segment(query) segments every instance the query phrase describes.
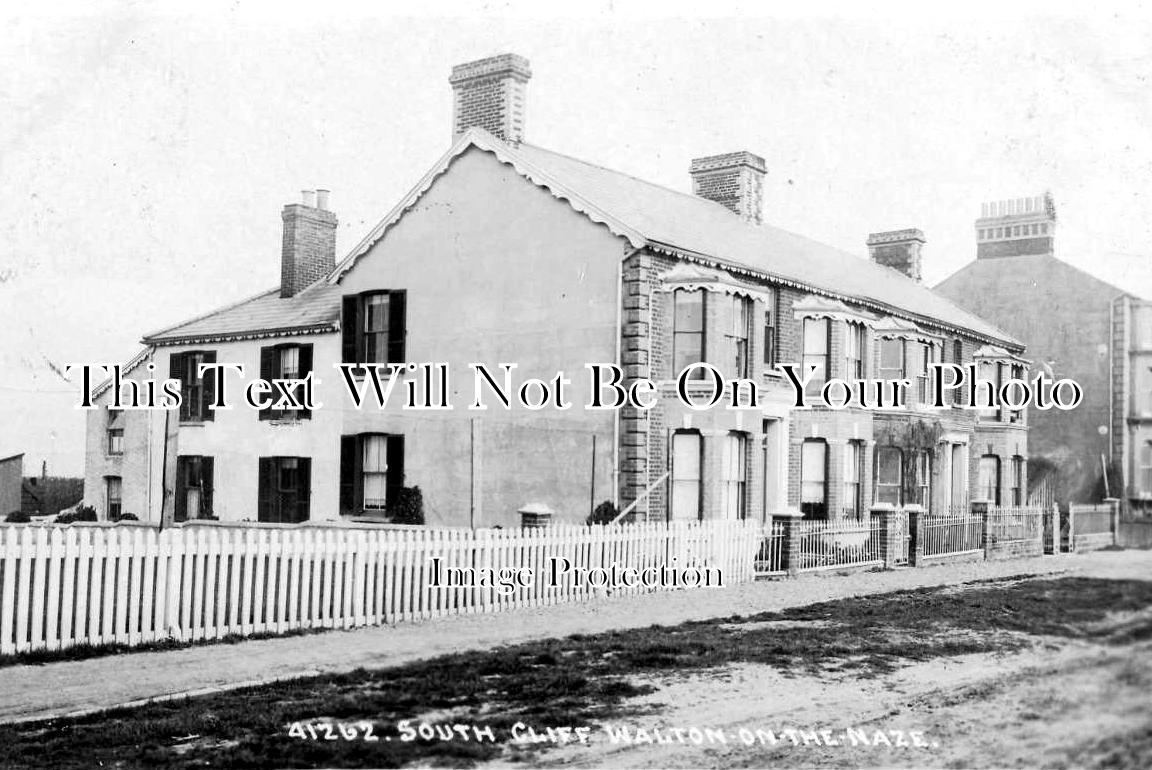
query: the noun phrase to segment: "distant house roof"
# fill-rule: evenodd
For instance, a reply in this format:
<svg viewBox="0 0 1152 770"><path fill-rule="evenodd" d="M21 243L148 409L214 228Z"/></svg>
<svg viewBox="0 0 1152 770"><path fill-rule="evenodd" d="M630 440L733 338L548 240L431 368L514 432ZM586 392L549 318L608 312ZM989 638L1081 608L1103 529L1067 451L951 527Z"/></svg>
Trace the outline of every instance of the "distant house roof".
<svg viewBox="0 0 1152 770"><path fill-rule="evenodd" d="M0 456L0 463L11 461L23 457L24 453L22 452L12 454Z"/></svg>
<svg viewBox="0 0 1152 770"><path fill-rule="evenodd" d="M1019 256L974 260L938 284L934 290L959 299L986 296L992 287L1003 292L1020 296L1021 292L1052 285L1075 286L1080 293L1092 292L1107 295L1111 298L1122 295L1135 296L1129 291L1122 289L1052 255L1027 255Z"/></svg>
<svg viewBox="0 0 1152 770"><path fill-rule="evenodd" d="M336 331L339 327L340 293L337 285L342 277L463 153L473 148L488 152L581 213L638 247L646 247L724 269L732 273L772 278L814 293L850 298L880 312L921 320L1020 349L1021 342L897 271L796 234L770 226L749 224L721 205L694 195L686 194L528 144L512 146L475 127L464 133L444 156L335 269L330 277L287 299L274 290L146 337L147 344L167 344Z"/></svg>

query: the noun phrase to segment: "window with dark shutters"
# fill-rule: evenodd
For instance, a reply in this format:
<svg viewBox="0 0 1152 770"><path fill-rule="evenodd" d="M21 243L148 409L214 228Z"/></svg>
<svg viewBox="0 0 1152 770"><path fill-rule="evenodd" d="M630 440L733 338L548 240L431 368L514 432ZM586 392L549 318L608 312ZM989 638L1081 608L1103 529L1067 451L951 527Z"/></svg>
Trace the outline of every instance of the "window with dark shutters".
<svg viewBox="0 0 1152 770"><path fill-rule="evenodd" d="M191 519L201 519L213 517L213 503L212 499L214 468L214 458L209 456L178 456L177 467L174 511L176 521L183 521Z"/></svg>
<svg viewBox="0 0 1152 770"><path fill-rule="evenodd" d="M340 473L340 509L342 515L363 515L367 513L386 513L399 497L405 482L404 459L405 449L404 436L396 434L366 433L341 436Z"/></svg>
<svg viewBox="0 0 1152 770"><path fill-rule="evenodd" d="M311 490L310 486L311 474L311 458L297 458L295 498L292 512L294 515L293 522L304 522L310 518L310 500Z"/></svg>
<svg viewBox="0 0 1152 770"><path fill-rule="evenodd" d="M404 487L404 435L390 435L387 442L387 485L386 500L390 506L399 499L400 490Z"/></svg>
<svg viewBox="0 0 1152 770"><path fill-rule="evenodd" d="M397 363L405 361L406 319L406 291L400 290L390 292L389 315L389 331L387 347L388 354L386 363Z"/></svg>
<svg viewBox="0 0 1152 770"><path fill-rule="evenodd" d="M259 457L258 502L258 517L261 522L278 523L296 523L306 521L310 518L310 499L311 459L306 457Z"/></svg>
<svg viewBox="0 0 1152 770"><path fill-rule="evenodd" d="M387 291L373 291L344 297L342 312L342 357L344 363L368 363L383 364L404 362L406 354L406 290L391 290Z"/></svg>
<svg viewBox="0 0 1152 770"><path fill-rule="evenodd" d="M302 379L312 372L313 368L313 344L299 344L298 362L299 368L297 376ZM297 410L296 415L297 419L310 419L311 415L311 410L305 407ZM303 401L304 391L301 385L297 390L298 399Z"/></svg>
<svg viewBox="0 0 1152 770"><path fill-rule="evenodd" d="M201 506L201 518L215 518L213 503L214 479L214 458L210 456L205 456L201 458L201 487L202 491Z"/></svg>
<svg viewBox="0 0 1152 770"><path fill-rule="evenodd" d="M276 349L272 346L265 346L260 348L260 371L259 375L261 379L269 382L277 377L276 370L275 355ZM273 410L270 405L259 410L259 420L268 420L275 419L278 415L278 410ZM275 400L274 391L269 400L271 404Z"/></svg>
<svg viewBox="0 0 1152 770"><path fill-rule="evenodd" d="M361 502L362 498L361 471L361 454L359 437L355 435L341 436L340 451L340 509L341 515L359 515L362 510Z"/></svg>
<svg viewBox="0 0 1152 770"><path fill-rule="evenodd" d="M274 503L275 493L274 479L275 473L275 464L276 458L268 457L261 457L258 461L258 501L257 510L259 522L270 522L278 520L274 517L275 509Z"/></svg>
<svg viewBox="0 0 1152 770"><path fill-rule="evenodd" d="M343 305L341 326L342 332L342 361L346 363L360 363L361 359L358 344L358 336L361 323L359 318L360 296L353 295L343 297Z"/></svg>
<svg viewBox="0 0 1152 770"><path fill-rule="evenodd" d="M302 379L312 372L313 362L313 345L292 343L260 347L260 378L269 381L276 379ZM310 419L311 411L306 408L293 410L285 409L275 409L271 405L258 411L259 420ZM303 400L303 386L298 386L292 391L297 399ZM274 389L270 400L273 404L279 399L279 391ZM292 371L286 367L285 361L292 361Z"/></svg>
<svg viewBox="0 0 1152 770"><path fill-rule="evenodd" d="M200 365L216 363L216 351L185 351L170 355L170 363L169 378L178 380L181 384L181 393L180 420L189 422L210 421L214 420L214 411L208 407L215 399L214 386L215 382L212 376L200 377L199 372Z"/></svg>
<svg viewBox="0 0 1152 770"><path fill-rule="evenodd" d="M208 407L215 401L215 378L210 375L201 378L201 398L199 419L209 421L214 420L215 411ZM216 351L204 351L202 355L201 364L216 364ZM192 374L193 377L199 376L195 370Z"/></svg>

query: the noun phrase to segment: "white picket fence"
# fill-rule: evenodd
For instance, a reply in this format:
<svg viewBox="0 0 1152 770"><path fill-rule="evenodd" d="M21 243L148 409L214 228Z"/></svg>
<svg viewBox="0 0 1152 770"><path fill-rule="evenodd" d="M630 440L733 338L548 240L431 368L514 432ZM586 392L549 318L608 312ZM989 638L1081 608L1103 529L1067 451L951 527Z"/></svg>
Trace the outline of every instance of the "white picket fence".
<svg viewBox="0 0 1152 770"><path fill-rule="evenodd" d="M606 595L606 590L575 579L576 570L610 569L613 564L638 569L718 568L726 585L752 580L754 559L761 542L761 525L750 521L705 521L585 527L564 526L519 530L386 529L267 525L242 527L187 526L160 532L145 526L0 526L0 654L112 643L135 645L164 639L195 640L319 628L347 628L447 615L579 601ZM531 569L532 582L505 593L499 585L433 586L433 557L444 567L482 570ZM553 586L548 571L553 559L567 559L574 571ZM662 588L613 587L612 595L628 595Z"/></svg>

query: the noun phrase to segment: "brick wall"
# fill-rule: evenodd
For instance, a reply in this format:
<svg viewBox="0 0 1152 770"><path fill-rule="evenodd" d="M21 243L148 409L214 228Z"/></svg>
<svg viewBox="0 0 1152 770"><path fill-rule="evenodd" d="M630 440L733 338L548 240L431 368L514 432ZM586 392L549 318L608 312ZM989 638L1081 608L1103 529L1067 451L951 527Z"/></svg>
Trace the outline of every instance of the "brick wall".
<svg viewBox="0 0 1152 770"><path fill-rule="evenodd" d="M626 408L621 415L621 506L626 506L667 470L672 432L687 428L700 432L704 449L702 493L705 516L718 515L722 501L723 445L730 431L747 434L747 513L756 516L763 510L765 482L763 456L766 434L763 414L714 408L706 411L691 411L677 401L673 380L673 294L662 285L661 276L678 264L674 257L644 252L631 255L623 266L622 355L626 378L648 377L661 384L659 405L646 412ZM777 459L787 465L785 497L790 508L800 506L800 453L804 438L819 438L828 442L827 501L829 513L836 516L847 506L844 487L845 457L849 441L860 441L864 451L861 492L864 509L872 503L877 439L913 429L931 434L933 499L946 501L950 477L945 476L939 450L945 433L969 444L969 489L976 487L979 456L991 448L1002 460L1002 500L1008 501L1012 455L1027 456L1027 435L1023 426L998 424L977 428L975 413L957 409L938 411L879 412L857 408L838 410L819 408L787 411L783 426L788 435L787 457ZM705 293L704 357L727 377L736 376L727 335L732 326L732 295L710 291ZM777 284L775 313L777 362L798 364L802 358L803 319L796 316L795 306L810 295L802 290ZM763 397L791 400L791 389L781 377L766 374L763 362L763 300L754 301L748 354ZM846 321L831 320L830 376L846 377ZM944 340L940 360L965 364L982 342L961 337L959 360L955 355L952 332L925 327ZM660 484L637 508L637 518L664 519L668 514L668 484ZM864 355L867 376L875 378L880 338L870 329L866 329ZM904 473L911 479L911 463ZM742 275L739 282L752 283Z"/></svg>
<svg viewBox="0 0 1152 770"><path fill-rule="evenodd" d="M281 276L281 297L289 297L329 274L335 266L335 246L337 218L332 212L301 204L293 204L284 207L282 214L283 226Z"/></svg>
<svg viewBox="0 0 1152 770"><path fill-rule="evenodd" d="M473 127L479 127L512 144L520 142L523 137L526 103L526 84L531 75L528 60L510 53L455 66L449 79L454 91L453 128L454 137Z"/></svg>

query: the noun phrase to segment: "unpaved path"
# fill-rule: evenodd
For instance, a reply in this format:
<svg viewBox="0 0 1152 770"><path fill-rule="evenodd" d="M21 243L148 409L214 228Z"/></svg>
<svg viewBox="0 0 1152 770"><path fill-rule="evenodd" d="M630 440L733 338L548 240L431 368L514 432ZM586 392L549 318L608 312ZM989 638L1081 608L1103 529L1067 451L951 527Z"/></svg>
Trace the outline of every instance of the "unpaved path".
<svg viewBox="0 0 1152 770"><path fill-rule="evenodd" d="M1152 767L1152 722L1148 694L1152 679L1152 642L1114 648L1062 641L1049 648L1006 655L975 655L929 661L872 681L816 677L785 678L766 666L744 665L713 675L697 675L657 684L661 690L646 699L660 710L650 718L612 724L615 730L628 726L634 740L638 727L665 738L665 743L614 742L605 731L593 731L588 744L552 750L539 756L540 766L584 768L807 767L1059 767ZM690 739L674 741L676 727L685 736L694 727L726 738L696 744ZM811 734L828 729L832 744ZM786 736L789 729L798 731L795 743ZM503 759L487 767L515 765ZM878 730L886 739L874 740Z"/></svg>
<svg viewBox="0 0 1152 770"><path fill-rule="evenodd" d="M1067 642L1057 649L1037 649L1006 656L964 656L915 665L872 681L847 678L786 677L764 665L740 665L721 672L658 682L659 692L640 700L659 708L652 717L611 724L617 732L627 726L634 741L639 727L667 742L614 742L605 731L593 731L587 745L553 749L537 758L541 767L600 768L813 767L1006 768L1010 767L1079 768L1093 767L1148 768L1152 762L1152 720L1147 693L1152 682L1152 644L1146 642L1119 649ZM696 743L687 737L693 728L726 738ZM492 768L520 764L508 758L485 766ZM828 730L834 746L817 737L820 730ZM787 730L797 730L796 742L787 738ZM878 730L886 740L875 741Z"/></svg>
<svg viewBox="0 0 1152 770"><path fill-rule="evenodd" d="M1152 551L1123 551L1061 556L836 576L805 576L795 580L759 582L721 589L672 592L486 615L465 615L407 624L158 652L139 653L44 665L0 668L0 723L74 714L155 699L324 673L386 667L459 651L488 649L505 644L543 638L758 613L840 598L1019 575L1063 573L1099 577L1152 578Z"/></svg>
<svg viewBox="0 0 1152 770"><path fill-rule="evenodd" d="M849 665L834 673L789 672L761 664L742 663L713 671L634 678L634 682L654 685L654 693L629 700L632 711L643 716L597 724L587 743L554 748L537 756L539 766L580 768L811 767L945 767L1152 768L1152 641L1147 637L1152 607L1138 612L1112 613L1100 626L1110 634L1129 641L1009 634L1028 645L1021 650L956 656L909 664L889 674L863 679ZM1111 560L1097 577L1152 580L1145 563ZM487 768L523 765L513 754L507 754Z"/></svg>

